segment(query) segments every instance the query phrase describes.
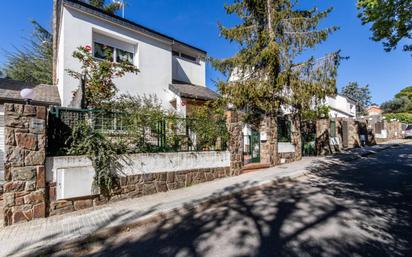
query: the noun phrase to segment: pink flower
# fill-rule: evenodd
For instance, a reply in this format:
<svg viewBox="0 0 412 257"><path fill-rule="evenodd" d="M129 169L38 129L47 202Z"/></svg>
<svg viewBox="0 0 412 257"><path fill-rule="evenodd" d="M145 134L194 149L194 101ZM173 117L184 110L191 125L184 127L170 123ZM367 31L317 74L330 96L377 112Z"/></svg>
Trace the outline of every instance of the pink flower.
<svg viewBox="0 0 412 257"><path fill-rule="evenodd" d="M83 48L86 48L84 49L90 52L92 49L90 45L87 45Z"/></svg>

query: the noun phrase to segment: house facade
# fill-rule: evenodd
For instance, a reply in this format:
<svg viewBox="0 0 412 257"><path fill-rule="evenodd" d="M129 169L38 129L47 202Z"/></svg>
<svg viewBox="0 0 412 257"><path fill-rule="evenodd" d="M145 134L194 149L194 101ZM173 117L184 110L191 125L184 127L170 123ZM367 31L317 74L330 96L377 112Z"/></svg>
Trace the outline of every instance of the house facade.
<svg viewBox="0 0 412 257"><path fill-rule="evenodd" d="M383 111L377 104L373 104L367 108L368 117L369 116L373 116L377 115L380 116L383 112Z"/></svg>
<svg viewBox="0 0 412 257"><path fill-rule="evenodd" d="M121 17L109 14L97 8L76 0L61 0L56 8L57 30L55 78L61 98L62 106L72 106L73 92L79 88L79 81L70 76L66 70L80 70L80 63L71 55L78 47L87 45L91 46L93 55L96 59L111 58L114 62L127 61L135 65L140 71L136 74L126 74L123 78L118 78L115 82L120 94L143 95L156 95L165 109L171 109L182 115L186 115L187 106L192 102L209 100L218 97L216 93L206 87L206 79L205 60L207 55L206 51L190 45ZM107 48L111 50L113 56L104 56Z"/></svg>
<svg viewBox="0 0 412 257"><path fill-rule="evenodd" d="M325 105L326 105L330 108L329 117L332 118L356 118L357 114L356 107L356 102L353 100L347 97L338 94L335 96L330 96L326 97L325 101Z"/></svg>

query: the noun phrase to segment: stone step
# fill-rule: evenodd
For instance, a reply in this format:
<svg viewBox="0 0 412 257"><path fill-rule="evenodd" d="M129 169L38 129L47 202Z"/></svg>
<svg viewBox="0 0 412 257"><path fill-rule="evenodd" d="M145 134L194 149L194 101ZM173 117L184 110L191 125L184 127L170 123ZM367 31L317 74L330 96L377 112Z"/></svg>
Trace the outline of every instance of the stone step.
<svg viewBox="0 0 412 257"><path fill-rule="evenodd" d="M270 164L266 163L249 163L251 164L247 164L241 169L240 173L243 174L248 173L254 171L258 169L262 169L269 168L270 166Z"/></svg>

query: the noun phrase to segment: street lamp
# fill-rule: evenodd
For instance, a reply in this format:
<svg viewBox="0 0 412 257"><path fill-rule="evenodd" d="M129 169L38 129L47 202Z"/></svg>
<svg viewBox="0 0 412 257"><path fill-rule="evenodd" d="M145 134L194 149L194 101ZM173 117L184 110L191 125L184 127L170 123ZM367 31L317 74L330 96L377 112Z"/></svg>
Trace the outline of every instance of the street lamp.
<svg viewBox="0 0 412 257"><path fill-rule="evenodd" d="M124 8L125 10L124 6L125 8L124 4L124 0L113 0L113 4L114 3L121 6L122 10L122 18L124 18Z"/></svg>
<svg viewBox="0 0 412 257"><path fill-rule="evenodd" d="M29 88L25 88L20 91L20 95L24 100L26 104L31 104L32 99L34 98L35 94L34 90Z"/></svg>

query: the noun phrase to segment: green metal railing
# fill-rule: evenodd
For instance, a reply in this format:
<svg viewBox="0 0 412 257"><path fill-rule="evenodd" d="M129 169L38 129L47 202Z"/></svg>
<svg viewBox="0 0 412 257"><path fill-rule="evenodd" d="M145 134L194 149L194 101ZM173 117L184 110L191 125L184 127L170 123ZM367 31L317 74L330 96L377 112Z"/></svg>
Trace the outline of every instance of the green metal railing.
<svg viewBox="0 0 412 257"><path fill-rule="evenodd" d="M126 142L131 152L159 152L225 150L226 148L228 136L225 121L215 121L214 127L221 127L221 134L211 139L202 137L201 131L196 131L200 127L196 119L173 117L152 117L144 115L88 109L79 109L60 107L52 107L49 112L49 131L48 154L53 155L64 154L64 150L69 146L70 142L67 142L73 130L80 122L85 123L93 129L115 140L119 140Z"/></svg>

